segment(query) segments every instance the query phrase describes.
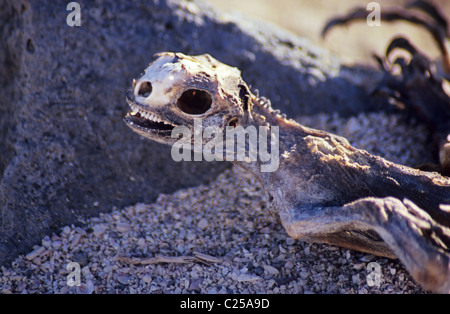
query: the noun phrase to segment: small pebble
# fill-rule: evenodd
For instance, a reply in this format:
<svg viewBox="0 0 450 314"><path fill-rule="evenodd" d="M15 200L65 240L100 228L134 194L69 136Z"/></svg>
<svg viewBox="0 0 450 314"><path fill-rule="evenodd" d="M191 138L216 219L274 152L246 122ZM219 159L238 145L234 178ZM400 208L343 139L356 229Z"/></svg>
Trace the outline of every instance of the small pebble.
<svg viewBox="0 0 450 314"><path fill-rule="evenodd" d="M289 246L294 245L296 241L295 239L289 237L287 238L286 239L286 244Z"/></svg>
<svg viewBox="0 0 450 314"><path fill-rule="evenodd" d="M292 261L287 261L284 266L285 268L290 270L291 269L294 267L294 263L293 265Z"/></svg>
<svg viewBox="0 0 450 314"><path fill-rule="evenodd" d="M361 270L365 268L366 267L366 263L358 263L353 265L353 269L357 270Z"/></svg>
<svg viewBox="0 0 450 314"><path fill-rule="evenodd" d="M99 237L105 233L105 232L108 228L108 226L104 224L97 224L93 226L93 233L98 237Z"/></svg>
<svg viewBox="0 0 450 314"><path fill-rule="evenodd" d="M264 265L263 267L265 271L266 271L270 274L273 275L277 275L279 274L279 270L274 267L270 265Z"/></svg>
<svg viewBox="0 0 450 314"><path fill-rule="evenodd" d="M354 274L356 275L352 275L352 283L356 285L359 285L361 282L361 280L358 274Z"/></svg>
<svg viewBox="0 0 450 314"><path fill-rule="evenodd" d="M261 279L259 276L248 274L239 274L236 279L239 282L252 282L257 281Z"/></svg>
<svg viewBox="0 0 450 314"><path fill-rule="evenodd" d="M147 283L151 283L152 281L152 277L150 275L146 275L142 278L143 282Z"/></svg>
<svg viewBox="0 0 450 314"><path fill-rule="evenodd" d="M202 228L202 230L207 228L209 224L208 221L204 218L202 218L198 223L197 227L198 226L201 230Z"/></svg>
<svg viewBox="0 0 450 314"><path fill-rule="evenodd" d="M132 226L128 223L117 223L116 226L116 230L121 233L126 233L132 230Z"/></svg>
<svg viewBox="0 0 450 314"><path fill-rule="evenodd" d="M45 251L45 247L41 246L42 247L39 247L34 250L26 255L26 257L28 260L32 260L39 256L41 254Z"/></svg>
<svg viewBox="0 0 450 314"><path fill-rule="evenodd" d="M124 285L127 285L129 283L130 279L130 277L128 276L118 276L117 278L118 282Z"/></svg>
<svg viewBox="0 0 450 314"><path fill-rule="evenodd" d="M76 293L79 294L92 294L94 291L95 286L94 286L93 282L89 280L85 283L81 283L81 285L77 286L75 286Z"/></svg>

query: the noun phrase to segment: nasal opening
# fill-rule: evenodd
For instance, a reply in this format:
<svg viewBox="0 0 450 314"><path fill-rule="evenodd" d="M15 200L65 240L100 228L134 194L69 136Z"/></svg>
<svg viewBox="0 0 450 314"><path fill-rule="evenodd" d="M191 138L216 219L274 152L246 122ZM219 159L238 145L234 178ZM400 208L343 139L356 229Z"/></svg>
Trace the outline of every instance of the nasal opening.
<svg viewBox="0 0 450 314"><path fill-rule="evenodd" d="M138 95L146 98L149 97L152 92L152 86L151 82L147 81L143 81L139 86L138 93L137 93Z"/></svg>

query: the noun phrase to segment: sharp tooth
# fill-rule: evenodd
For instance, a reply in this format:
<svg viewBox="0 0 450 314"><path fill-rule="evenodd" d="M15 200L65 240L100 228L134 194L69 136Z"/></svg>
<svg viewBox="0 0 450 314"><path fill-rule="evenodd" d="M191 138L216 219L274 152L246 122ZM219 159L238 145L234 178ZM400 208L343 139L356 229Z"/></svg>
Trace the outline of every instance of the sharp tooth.
<svg viewBox="0 0 450 314"><path fill-rule="evenodd" d="M135 110L137 109L132 107L131 110L131 115L135 115L139 113L138 110Z"/></svg>
<svg viewBox="0 0 450 314"><path fill-rule="evenodd" d="M133 114L135 114L139 113L139 108L133 105L132 107L131 105L131 107Z"/></svg>
<svg viewBox="0 0 450 314"><path fill-rule="evenodd" d="M157 116L148 112L139 110L139 107L135 106L132 105L130 114L133 116L139 114L144 118L151 121L156 122L163 123L167 125L172 125L168 123L167 123L163 120Z"/></svg>

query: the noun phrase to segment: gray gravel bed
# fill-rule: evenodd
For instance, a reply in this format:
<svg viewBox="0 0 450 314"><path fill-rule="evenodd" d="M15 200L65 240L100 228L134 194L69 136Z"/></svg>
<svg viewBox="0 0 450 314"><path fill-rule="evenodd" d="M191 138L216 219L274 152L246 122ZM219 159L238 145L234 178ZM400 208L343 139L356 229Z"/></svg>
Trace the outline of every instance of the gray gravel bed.
<svg viewBox="0 0 450 314"><path fill-rule="evenodd" d="M114 208L112 212L84 221L83 227L67 225L57 234L45 237L33 251L16 259L11 265L0 269L0 293L7 293L240 293L424 293L398 261L374 256L327 245L313 244L291 239L275 217L267 211L260 184L236 166L222 174L209 185L182 190L170 195L161 194L154 204L138 204L124 208ZM424 128L404 121L395 115L373 113L347 119L326 115L297 118L305 125L327 130L347 137L353 145L405 165L415 165L431 158L426 149L427 132ZM81 285L70 286L77 273ZM378 269L380 277L373 276Z"/></svg>

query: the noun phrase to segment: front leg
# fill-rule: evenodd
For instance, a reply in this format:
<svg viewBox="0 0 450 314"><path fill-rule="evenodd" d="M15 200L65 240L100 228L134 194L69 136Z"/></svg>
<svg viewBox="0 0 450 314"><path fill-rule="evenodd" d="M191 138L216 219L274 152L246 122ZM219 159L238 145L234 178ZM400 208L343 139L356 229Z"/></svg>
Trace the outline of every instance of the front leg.
<svg viewBox="0 0 450 314"><path fill-rule="evenodd" d="M388 257L398 257L408 270L416 281L426 289L442 293L450 293L450 229L439 224L434 220L423 210L410 201L406 199L403 202L393 197L385 198L364 198L340 207L330 207L296 208L280 212L280 218L289 235L294 238L312 242L326 243ZM441 205L443 210L448 210L447 206Z"/></svg>

